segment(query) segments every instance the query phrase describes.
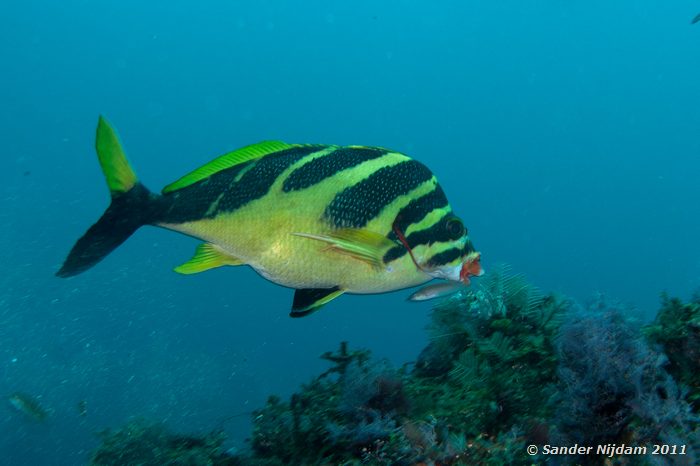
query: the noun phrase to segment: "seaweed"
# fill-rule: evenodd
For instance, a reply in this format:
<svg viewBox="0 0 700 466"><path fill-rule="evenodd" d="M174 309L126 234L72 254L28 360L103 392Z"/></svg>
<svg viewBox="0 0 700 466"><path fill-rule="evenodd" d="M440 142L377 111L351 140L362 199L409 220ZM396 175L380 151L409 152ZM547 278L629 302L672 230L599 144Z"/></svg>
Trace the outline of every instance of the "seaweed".
<svg viewBox="0 0 700 466"><path fill-rule="evenodd" d="M320 355L331 366L286 399L271 395L264 406L253 412L253 429L248 451L233 456L221 452L222 437L217 433L199 437L171 434L160 424L134 423L103 437L103 445L95 454L92 464L147 464L344 465L485 465L545 463L554 464L695 464L700 462L700 420L698 414L698 318L700 298L687 303L665 297L655 322L644 327L629 318L630 310L599 297L585 309L562 297L543 294L504 265L482 278L477 286L444 299L434 306L428 330L430 340L414 364L397 369L386 361L373 359L369 350L351 348L343 341L337 350ZM686 445L685 455L647 456L528 456L526 446L559 445Z"/></svg>
<svg viewBox="0 0 700 466"><path fill-rule="evenodd" d="M557 418L557 427L564 443L603 444L616 442L632 419L632 408L630 404L636 393L637 364L643 362L644 356L640 342L617 309L611 309L581 312L565 323L559 336L557 348L560 363L558 369L561 386L556 396L558 405Z"/></svg>
<svg viewBox="0 0 700 466"><path fill-rule="evenodd" d="M654 322L643 329L644 334L652 344L658 345L668 358L668 372L681 384L687 388L686 398L693 408L695 413L700 413L700 295L696 294L691 302L683 303L679 298L671 298L666 294L662 294L661 301L661 308Z"/></svg>
<svg viewBox="0 0 700 466"><path fill-rule="evenodd" d="M453 295L435 306L429 328L430 342L410 372L393 369L386 361L373 361L366 350L349 351L345 342L337 352L321 355L334 365L294 395L288 402L272 397L264 408L255 413L252 457L274 458L288 464L349 464L353 461L374 464L502 464L528 460L524 447L527 441L547 439L548 421L553 411L550 403L557 380L557 365L554 347L556 333L570 302L552 295L544 296L521 276L512 274L506 266L495 268L474 290Z"/></svg>
<svg viewBox="0 0 700 466"><path fill-rule="evenodd" d="M399 420L408 408L403 389L403 372L393 369L387 361L372 361L369 351L363 350L349 351L347 343L343 342L336 353L325 352L321 357L334 364L331 368L307 384L287 402L271 396L265 407L255 412L252 445L253 454L260 457L277 459L285 463L314 464L325 461L340 461L344 458L368 455L381 449L382 445L396 436Z"/></svg>
<svg viewBox="0 0 700 466"><path fill-rule="evenodd" d="M471 437L485 434L492 437L512 428L535 425L548 417L552 408L545 400L550 398L556 382L556 360L554 356L554 339L563 315L570 303L553 295L544 296L521 276L512 274L507 266L496 268L482 280L475 291L463 292L444 301L435 307L429 330L431 335L430 352L424 351L419 357L410 386L414 408L412 415L420 418L429 414L445 419L457 430ZM428 357L440 362L441 370L435 370L436 365Z"/></svg>
<svg viewBox="0 0 700 466"><path fill-rule="evenodd" d="M102 443L98 449L93 453L90 464L95 466L126 465L138 464L143 466L172 465L205 465L236 466L243 463L223 451L221 447L226 436L221 432L214 432L205 436L196 436L177 434L170 431L166 426L161 423L150 422L143 419L135 419L116 431L105 431L101 433Z"/></svg>
<svg viewBox="0 0 700 466"><path fill-rule="evenodd" d="M637 324L625 317L628 313L620 306L600 299L584 311L572 313L570 319L563 324L557 344L560 386L555 396L558 408L554 418L556 443L565 445L648 444L676 441L680 444L691 445L689 456L698 454L691 448L697 435L697 418L684 398L684 393L665 369L666 356L652 349L643 338ZM659 456L651 458L657 464L672 464L676 458ZM586 462L602 464L606 458L599 456Z"/></svg>

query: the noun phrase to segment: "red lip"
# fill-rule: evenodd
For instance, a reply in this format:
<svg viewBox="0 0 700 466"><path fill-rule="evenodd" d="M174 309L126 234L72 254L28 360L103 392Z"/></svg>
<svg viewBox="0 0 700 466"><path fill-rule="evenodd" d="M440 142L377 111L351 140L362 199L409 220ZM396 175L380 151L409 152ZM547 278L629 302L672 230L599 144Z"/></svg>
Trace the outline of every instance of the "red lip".
<svg viewBox="0 0 700 466"><path fill-rule="evenodd" d="M462 266L460 273L460 281L466 284L470 283L469 276L477 276L482 275L483 271L480 264L480 253L476 252L468 255L465 260Z"/></svg>

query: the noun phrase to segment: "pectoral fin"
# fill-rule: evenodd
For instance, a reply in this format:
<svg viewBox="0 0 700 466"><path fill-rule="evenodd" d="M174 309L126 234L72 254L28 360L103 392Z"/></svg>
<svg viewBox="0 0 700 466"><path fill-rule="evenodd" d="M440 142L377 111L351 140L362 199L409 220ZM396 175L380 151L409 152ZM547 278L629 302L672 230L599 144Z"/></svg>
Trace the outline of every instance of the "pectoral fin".
<svg viewBox="0 0 700 466"><path fill-rule="evenodd" d="M242 261L230 255L218 246L211 243L203 243L198 246L192 259L175 268L174 271L181 274L193 274L205 271L211 269L223 266L232 266L243 265Z"/></svg>
<svg viewBox="0 0 700 466"><path fill-rule="evenodd" d="M328 243L329 249L365 262L376 268L380 268L383 264L382 258L389 249L396 246L395 242L378 233L367 230L347 228L333 231L325 235L317 235L302 233L294 233L298 236L309 238Z"/></svg>
<svg viewBox="0 0 700 466"><path fill-rule="evenodd" d="M324 289L297 289L295 293L290 317L304 317L314 312L327 303L344 293L339 287Z"/></svg>

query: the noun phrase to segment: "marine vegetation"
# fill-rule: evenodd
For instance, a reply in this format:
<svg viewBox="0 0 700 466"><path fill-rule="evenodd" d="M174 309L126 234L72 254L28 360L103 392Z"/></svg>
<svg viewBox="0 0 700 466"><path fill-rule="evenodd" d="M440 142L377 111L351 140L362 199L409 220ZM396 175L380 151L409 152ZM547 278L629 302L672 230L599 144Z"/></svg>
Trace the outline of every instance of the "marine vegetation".
<svg viewBox="0 0 700 466"><path fill-rule="evenodd" d="M688 390L687 399L692 405L695 412L700 414L700 294L696 294L690 303L684 303L663 293L662 298L662 307L653 323L644 328L644 332L649 340L660 347L663 352L668 358L668 372Z"/></svg>
<svg viewBox="0 0 700 466"><path fill-rule="evenodd" d="M549 413L548 405L540 401L551 397L556 379L556 359L554 353L554 339L568 302L555 296L544 296L521 276L511 274L507 267L497 267L481 281L477 290L460 294L444 301L435 307L429 331L432 340L419 356L410 386L416 412L424 416L431 414L438 417L468 436L484 435L490 438L497 435L504 426L528 429L539 426Z"/></svg>
<svg viewBox="0 0 700 466"><path fill-rule="evenodd" d="M337 350L320 356L331 364L327 370L300 387L288 400L272 395L264 406L253 413L253 431L246 451L214 460L210 464L284 465L404 465L599 464L652 465L697 464L700 460L700 422L696 402L697 359L685 360L697 342L697 303L664 298L657 320L642 331L624 307L600 298L584 308L562 297L543 294L507 267L496 267L473 288L462 290L434 305L429 331L430 340L415 362L396 368L386 361L374 359L368 350L350 348L344 341ZM650 445L657 444L686 445L684 455L632 456L622 454L575 456L527 455L527 445L576 445ZM112 449L129 439L113 437Z"/></svg>
<svg viewBox="0 0 700 466"><path fill-rule="evenodd" d="M96 466L114 466L133 465L150 466L173 465L236 465L241 464L222 450L221 446L226 437L218 431L205 436L196 436L175 434L167 429L163 424L149 422L142 419L136 419L115 431L106 431L101 433L102 444L93 454L89 464Z"/></svg>
<svg viewBox="0 0 700 466"><path fill-rule="evenodd" d="M505 464L529 460L524 450L527 444L547 438L547 421L555 412L547 400L554 395L557 379L557 364L554 340L569 302L554 296L544 296L526 282L522 276L513 274L504 266L485 276L474 291L462 290L435 307L429 329L431 340L412 368L391 369L386 362L372 362L366 351L348 352L345 346L331 360L340 365L339 354L348 354L352 361L335 367L304 387L287 402L274 397L256 413L251 455L255 458L276 458L283 464Z"/></svg>
<svg viewBox="0 0 700 466"><path fill-rule="evenodd" d="M179 232L205 241L197 248L193 258L175 269L177 273L192 274L223 266L249 265L268 280L295 289L291 316L296 317L307 315L344 293L380 293L416 286L436 278L468 285L470 275L481 275L480 255L474 248L463 223L453 212L445 194L432 172L423 164L395 151L377 147L310 144L290 144L278 141L266 141L226 153L165 187L160 195L149 191L138 179L127 159L114 128L100 116L96 137L96 150L111 196L111 203L101 218L76 242L57 275L63 277L77 275L97 264L142 226L151 225Z"/></svg>
<svg viewBox="0 0 700 466"><path fill-rule="evenodd" d="M684 457L655 458L655 464L677 464L674 460L691 462L681 464L695 464L700 458L700 451L693 446L700 442L698 418L685 398L685 390L678 385L666 370L667 360L665 355L652 349L644 339L637 324L624 317L629 314L620 306L599 300L584 310L579 310L562 326L558 342L560 388L555 397L557 407L554 422L556 429L553 437L558 445L592 445L621 444L644 445L661 444L690 446ZM572 458L582 462L603 464L604 457Z"/></svg>

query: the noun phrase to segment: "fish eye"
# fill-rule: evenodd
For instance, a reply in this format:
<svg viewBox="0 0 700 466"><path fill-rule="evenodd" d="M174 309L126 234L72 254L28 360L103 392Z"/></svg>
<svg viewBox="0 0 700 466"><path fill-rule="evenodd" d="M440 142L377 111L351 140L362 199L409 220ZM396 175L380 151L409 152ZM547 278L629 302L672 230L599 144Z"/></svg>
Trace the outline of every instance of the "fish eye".
<svg viewBox="0 0 700 466"><path fill-rule="evenodd" d="M467 231L464 225L460 219L455 217L451 217L453 218L448 219L446 223L446 229L449 235L450 239L458 239L465 235Z"/></svg>

